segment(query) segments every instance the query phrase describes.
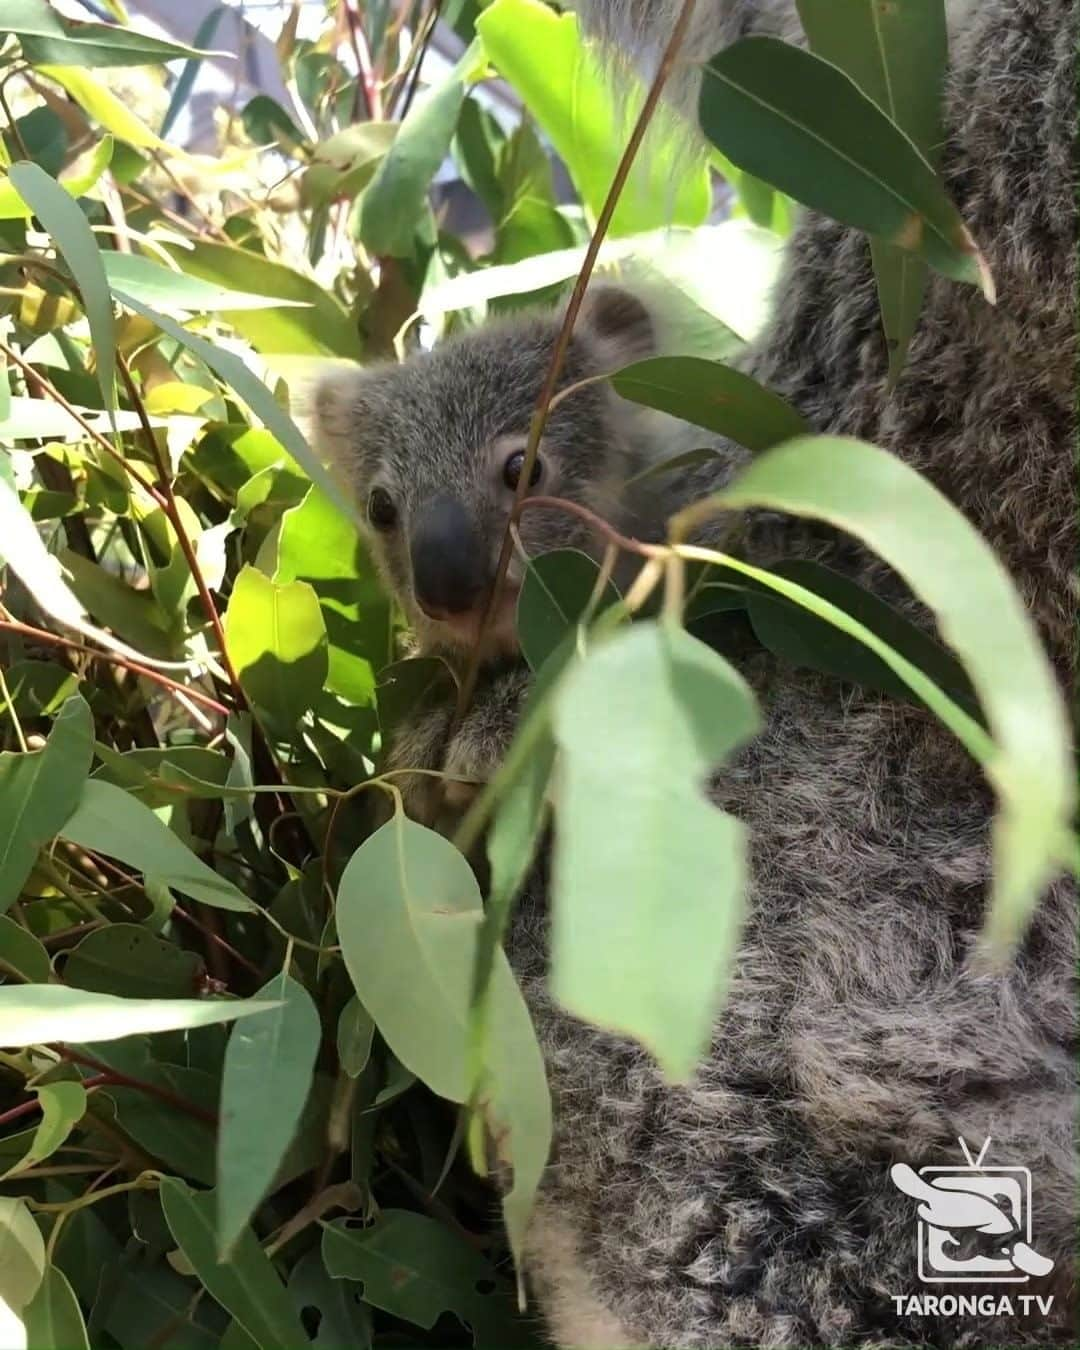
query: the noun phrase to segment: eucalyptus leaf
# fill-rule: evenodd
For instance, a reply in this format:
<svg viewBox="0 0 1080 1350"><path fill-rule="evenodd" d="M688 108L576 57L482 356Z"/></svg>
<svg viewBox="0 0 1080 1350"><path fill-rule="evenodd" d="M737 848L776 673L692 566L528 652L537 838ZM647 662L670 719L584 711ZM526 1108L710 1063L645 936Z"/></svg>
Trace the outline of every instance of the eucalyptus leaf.
<svg viewBox="0 0 1080 1350"><path fill-rule="evenodd" d="M942 637L962 661L990 725L993 746L973 735L964 742L979 758L1000 799L993 829L995 876L985 935L991 947L1001 953L1017 942L1046 884L1063 866L1076 792L1065 710L1031 620L1000 561L964 517L933 485L900 459L863 442L838 436L795 439L755 460L716 501L731 509L763 507L824 520L858 537L889 563L936 615ZM905 681L908 674L890 660Z"/></svg>
<svg viewBox="0 0 1080 1350"><path fill-rule="evenodd" d="M933 267L954 279L979 285L991 299L994 293L988 270L976 244L931 167L910 139L840 70L812 54L770 37L744 38L712 58L704 68L698 115L705 133L736 165L771 183L804 204L922 256Z"/></svg>
<svg viewBox="0 0 1080 1350"><path fill-rule="evenodd" d="M11 1308L18 1312L34 1297L41 1283L46 1265L44 1240L24 1200L16 1198L0 1197L0 1298Z"/></svg>
<svg viewBox="0 0 1080 1350"><path fill-rule="evenodd" d="M5 0L4 12L0 17L0 33L10 32L19 37L26 59L33 65L54 64L97 68L152 64L207 54L185 45L152 37L132 28L69 19L60 14L47 0Z"/></svg>
<svg viewBox="0 0 1080 1350"><path fill-rule="evenodd" d="M0 752L0 913L17 900L41 846L59 832L78 804L91 763L93 728L89 707L78 694L67 701L56 718L44 748L30 753Z"/></svg>
<svg viewBox="0 0 1080 1350"><path fill-rule="evenodd" d="M267 1011L273 1005L258 1000L149 1000L127 999L53 985L0 986L0 1047L16 1048L58 1041L97 1043L143 1033L202 1027Z"/></svg>
<svg viewBox="0 0 1080 1350"><path fill-rule="evenodd" d="M51 973L51 966L47 951L36 937L6 915L0 915L0 972L6 974L12 972L27 982L36 983L47 982ZM3 771L0 763L0 778Z"/></svg>
<svg viewBox="0 0 1080 1350"><path fill-rule="evenodd" d="M43 1278L36 1293L24 1310L27 1344L35 1350L91 1350L86 1329L78 1301L65 1275L57 1266L51 1264L46 1267Z"/></svg>
<svg viewBox="0 0 1080 1350"><path fill-rule="evenodd" d="M89 323L96 354L98 380L106 409L113 410L116 405L115 383L117 339L111 296L98 245L86 217L63 187L34 163L18 163L9 170L9 180L49 234L76 282Z"/></svg>
<svg viewBox="0 0 1080 1350"><path fill-rule="evenodd" d="M195 1273L211 1296L237 1321L260 1350L292 1350L307 1344L307 1336L277 1273L249 1227L244 1229L227 1260L219 1260L214 1217L217 1197L211 1192L196 1193L176 1178L167 1177L161 1183L162 1204L170 1230Z"/></svg>
<svg viewBox="0 0 1080 1350"><path fill-rule="evenodd" d="M83 785L77 808L60 830L63 837L82 847L103 853L141 871L148 880L168 886L214 907L241 912L255 911L256 907L234 884L217 874L191 851L148 807L120 788L99 779L90 779Z"/></svg>
<svg viewBox="0 0 1080 1350"><path fill-rule="evenodd" d="M673 1080L687 1080L705 1049L740 932L746 861L743 826L707 802L700 789L705 776L758 730L759 716L748 686L721 657L677 627L642 622L596 648L565 678L556 695L553 729L561 751L554 865L557 879L552 938L552 987L561 1004L580 1017L642 1041Z"/></svg>
<svg viewBox="0 0 1080 1350"><path fill-rule="evenodd" d="M266 983L257 996L276 1001L275 1008L234 1028L229 1040L223 1068L221 1114L217 1159L217 1242L220 1253L229 1253L272 1184L302 1117L321 1040L320 1017L305 987L283 972Z"/></svg>

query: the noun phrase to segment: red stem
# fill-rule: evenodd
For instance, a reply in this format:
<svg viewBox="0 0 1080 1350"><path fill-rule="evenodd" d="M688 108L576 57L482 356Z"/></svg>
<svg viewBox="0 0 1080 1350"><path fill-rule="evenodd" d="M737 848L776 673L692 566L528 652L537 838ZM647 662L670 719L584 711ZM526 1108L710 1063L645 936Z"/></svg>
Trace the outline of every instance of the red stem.
<svg viewBox="0 0 1080 1350"><path fill-rule="evenodd" d="M89 1056L71 1050L66 1046L61 1046L58 1051L63 1060L93 1069L108 1078L110 1085L130 1087L139 1090L212 1127L217 1127L218 1116L153 1083L112 1070L108 1065Z"/></svg>
<svg viewBox="0 0 1080 1350"><path fill-rule="evenodd" d="M0 1114L0 1127L40 1109L40 1098L34 1097ZM87 1089L103 1085L111 1081L113 1076L107 1073L102 1074L83 1080L83 1087Z"/></svg>

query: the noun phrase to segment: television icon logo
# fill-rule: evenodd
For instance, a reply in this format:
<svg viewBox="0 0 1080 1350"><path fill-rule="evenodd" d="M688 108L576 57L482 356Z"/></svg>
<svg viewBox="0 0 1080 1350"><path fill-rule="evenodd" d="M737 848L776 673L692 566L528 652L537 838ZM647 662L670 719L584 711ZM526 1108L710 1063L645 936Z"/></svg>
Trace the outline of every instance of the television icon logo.
<svg viewBox="0 0 1080 1350"><path fill-rule="evenodd" d="M905 1163L894 1164L889 1175L899 1190L920 1202L917 1211L917 1250L919 1279L924 1283L1025 1283L1033 1276L1043 1276L1053 1269L1053 1262L1032 1249L1031 1173L1023 1166L983 1166L982 1161L990 1142L989 1137L974 1161L963 1139L959 1140L967 1165L922 1167L917 1173Z"/></svg>

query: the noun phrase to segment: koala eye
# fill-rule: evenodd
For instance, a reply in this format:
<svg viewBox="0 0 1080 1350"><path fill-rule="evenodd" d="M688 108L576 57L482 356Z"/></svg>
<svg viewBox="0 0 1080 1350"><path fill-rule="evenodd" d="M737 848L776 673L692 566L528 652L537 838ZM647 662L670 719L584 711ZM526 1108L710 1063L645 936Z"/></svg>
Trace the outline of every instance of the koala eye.
<svg viewBox="0 0 1080 1350"><path fill-rule="evenodd" d="M525 459L525 451L517 450L508 456L503 466L503 478L507 487L511 489L517 489ZM543 468L541 458L538 454L532 468L529 481L529 486L534 488L542 476Z"/></svg>
<svg viewBox="0 0 1080 1350"><path fill-rule="evenodd" d="M397 523L397 510L392 499L387 491L381 488L375 488L371 493L368 500L367 510L368 518L373 527L381 531L391 530Z"/></svg>

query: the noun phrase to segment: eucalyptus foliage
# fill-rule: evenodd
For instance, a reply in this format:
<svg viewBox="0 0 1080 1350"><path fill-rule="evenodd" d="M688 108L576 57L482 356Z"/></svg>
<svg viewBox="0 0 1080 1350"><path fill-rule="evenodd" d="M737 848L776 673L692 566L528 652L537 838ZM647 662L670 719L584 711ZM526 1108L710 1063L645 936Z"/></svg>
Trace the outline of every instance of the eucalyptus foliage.
<svg viewBox="0 0 1080 1350"><path fill-rule="evenodd" d="M304 116L260 94L226 120L221 161L187 153L169 141L205 53L118 25L69 22L43 0L6 0L0 13L0 875L0 1324L5 1344L56 1347L528 1346L536 1333L517 1313L514 1267L551 1143L551 1104L528 1010L498 943L555 803L552 992L572 1013L644 1042L671 1079L687 1079L704 1050L739 934L745 884L745 831L702 797L701 782L759 728L761 711L739 674L687 626L736 610L781 659L927 704L982 764L999 798L988 941L1004 956L1071 846L1072 791L1064 713L1023 607L990 550L937 492L897 460L857 441L811 437L795 409L723 361L762 325L774 256L797 199L870 233L894 381L916 322L928 266L992 294L992 283L935 170L937 87L946 41L940 0L876 25L869 6L799 0L811 51L761 39L737 44L706 67L700 114L716 155L693 158L661 115L619 201L601 266L663 274L695 340L614 376L618 393L733 438L756 455L746 472L696 514L764 507L831 521L882 555L937 615L941 644L847 580L807 563L765 571L681 545L688 519L647 564L662 605L620 595L580 553L533 559L518 606L520 646L537 679L515 743L453 842L405 818L378 751L403 716L450 691L440 662L403 656L401 624L357 535L349 501L310 450L300 410L318 362L386 359L416 340L418 316L445 332L552 293L578 269L626 140L621 109L573 18L534 0L445 5L465 53L441 80L424 78L424 48L397 39L399 6L331 4L318 41L285 24L277 54ZM484 252L452 234L436 207L432 180L448 156L491 221ZM496 75L523 101L524 117L507 131L483 98ZM736 189L731 222L708 222L716 164ZM491 874L487 902L465 856L486 832ZM561 156L577 196L569 205L556 194L548 144ZM501 1198L474 1174L495 1164ZM669 473L710 456L704 448L664 467ZM375 829L378 796L392 817Z"/></svg>

